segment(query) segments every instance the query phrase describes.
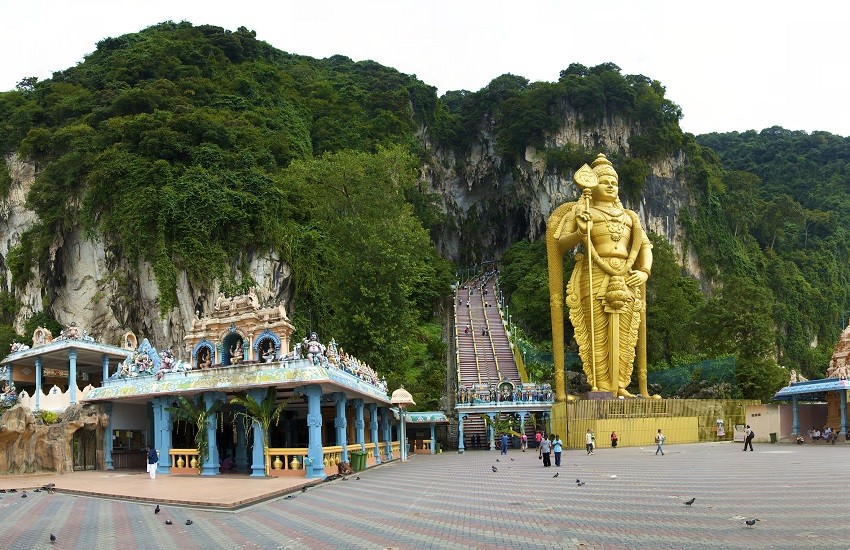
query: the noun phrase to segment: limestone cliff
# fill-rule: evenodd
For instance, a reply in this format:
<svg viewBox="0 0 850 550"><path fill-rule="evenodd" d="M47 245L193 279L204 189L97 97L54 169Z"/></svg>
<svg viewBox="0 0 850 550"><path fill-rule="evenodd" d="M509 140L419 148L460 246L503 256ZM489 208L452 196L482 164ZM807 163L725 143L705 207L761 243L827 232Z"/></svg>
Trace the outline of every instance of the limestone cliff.
<svg viewBox="0 0 850 550"><path fill-rule="evenodd" d="M158 310L158 290L151 264L144 261L133 263L101 236L93 237L87 235L78 227L65 234L56 234L51 249L48 273L36 272L24 289L11 289L11 275L7 263L9 250L20 242L21 235L36 219L36 214L25 207L25 200L36 174L35 167L30 163L23 162L12 154L5 158L12 181L8 197L0 202L0 262L2 290L13 292L22 305L16 318L15 329L20 334L27 318L49 304L57 321L64 326L74 322L88 332L97 340L118 345L124 332L130 331L149 339L159 350L172 345L180 352L185 332L191 325L199 310L201 314L210 312L220 291L217 287L211 289L193 288L183 272L177 282L177 307L163 317ZM248 257L249 272L258 285L258 296L262 304L283 302L289 305L291 294L291 269L274 253Z"/></svg>
<svg viewBox="0 0 850 550"><path fill-rule="evenodd" d="M73 471L73 463L72 444L74 433L81 429L94 430L97 438L97 449L103 449L104 428L108 427L108 417L103 411L100 405L73 405L61 413L58 422L51 424L46 424L29 409L17 404L0 415L0 474L19 474L46 471L65 473ZM97 455L98 469L105 469L104 458L100 450Z"/></svg>
<svg viewBox="0 0 850 550"><path fill-rule="evenodd" d="M25 207L25 199L37 173L34 166L10 154L5 160L13 180L7 197L0 204L0 274L0 284L23 304L17 316L15 328L20 334L25 320L48 304L56 320L64 326L74 321L99 341L117 344L128 329L150 340L157 349L175 345L180 355L188 353L180 347L197 311L208 314L219 295L219 288L194 288L183 272L177 279L177 306L163 317L158 313L158 291L151 264L144 261L133 263L108 241L108 236L90 237L79 228L54 236L47 273L36 272L24 289L12 289L7 261L9 250L19 242L21 234L36 220L36 214ZM439 195L447 220L436 240L438 249L463 266L494 258L519 238L536 239L544 234L546 218L561 203L576 199L578 193L570 173L557 173L547 168L543 153L528 147L523 158L509 162L495 151L491 120L481 124L478 142L463 154L438 148L430 139L427 128L420 128L419 137L426 155L420 170L423 190ZM654 163L639 204L625 204L639 213L645 228L670 240L687 271L699 277L700 271L696 258L686 247L679 214L692 206L692 198L680 179L686 158L681 154ZM565 118L560 130L549 137L545 147L561 147L570 143L594 152L605 151L629 155L629 139L634 129L617 118L609 118L596 127L582 126L573 113ZM285 302L291 312L292 269L272 252L247 258L251 275L257 282L260 303ZM479 250L489 251L487 257L474 255Z"/></svg>
<svg viewBox="0 0 850 550"><path fill-rule="evenodd" d="M421 179L426 190L440 196L448 220L438 239L438 245L444 254L459 261L464 265L494 258L473 256L473 249L492 250L496 256L518 239L539 239L545 232L545 223L552 211L563 202L575 200L580 195L570 173L556 173L547 168L543 154L531 147L527 148L523 159L510 162L496 152L492 124L485 122L480 129L478 142L462 155L454 151L435 149L424 128L420 130L420 139L430 153L422 168ZM692 207L692 197L681 179L685 162L684 153L652 163L649 177L639 203L633 205L624 199L624 204L638 213L645 228L664 237L673 245L682 264L688 272L698 277L702 274L697 259L686 245L683 228L679 222L681 212ZM595 128L580 124L574 113L564 120L559 131L547 139L546 147L562 147L566 145L579 145L588 151L616 153L629 156L629 139L634 129L620 119L609 118Z"/></svg>

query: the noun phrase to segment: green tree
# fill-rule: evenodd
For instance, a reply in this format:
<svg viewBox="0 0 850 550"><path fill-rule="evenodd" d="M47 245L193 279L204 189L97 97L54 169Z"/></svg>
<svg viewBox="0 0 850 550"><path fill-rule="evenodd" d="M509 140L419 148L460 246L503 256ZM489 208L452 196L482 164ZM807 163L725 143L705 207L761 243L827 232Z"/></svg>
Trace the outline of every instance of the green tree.
<svg viewBox="0 0 850 550"><path fill-rule="evenodd" d="M270 465L268 459L268 451L270 439L269 429L272 422L278 423L280 415L294 398L292 397L277 403L277 388L267 388L266 397L259 401L247 392L240 392L231 398L230 404L240 406L245 410L235 412L235 416L241 416L249 421L258 423L263 428L263 440L265 463L265 474L270 476Z"/></svg>
<svg viewBox="0 0 850 550"><path fill-rule="evenodd" d="M209 442L207 436L207 423L219 412L223 405L222 401L215 401L210 408L206 408L203 396L199 395L196 402L191 401L182 396L177 396L177 406L172 406L166 407L166 410L173 415L175 420L182 421L194 426L196 430L195 437L195 445L202 465L207 460L209 451Z"/></svg>

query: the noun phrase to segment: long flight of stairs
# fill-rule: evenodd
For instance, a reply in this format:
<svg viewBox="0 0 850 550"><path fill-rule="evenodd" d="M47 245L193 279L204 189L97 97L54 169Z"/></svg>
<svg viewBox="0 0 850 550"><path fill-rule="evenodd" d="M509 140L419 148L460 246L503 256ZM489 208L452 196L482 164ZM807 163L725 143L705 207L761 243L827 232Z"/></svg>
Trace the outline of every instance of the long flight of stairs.
<svg viewBox="0 0 850 550"><path fill-rule="evenodd" d="M459 286L455 297L458 380L459 387L470 387L474 384L482 383L495 385L506 380L518 385L521 379L498 305L498 282L496 273L492 273L487 276L480 277ZM468 415L464 421L465 445L467 449L475 448L470 444L471 436L478 435L482 443L479 448L488 449L486 423L476 415Z"/></svg>

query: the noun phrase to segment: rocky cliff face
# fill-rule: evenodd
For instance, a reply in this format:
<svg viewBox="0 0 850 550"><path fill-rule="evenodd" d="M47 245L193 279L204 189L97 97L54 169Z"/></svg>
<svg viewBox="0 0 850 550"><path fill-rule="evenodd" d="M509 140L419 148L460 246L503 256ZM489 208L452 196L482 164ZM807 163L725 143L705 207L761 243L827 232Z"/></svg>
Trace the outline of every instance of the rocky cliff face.
<svg viewBox="0 0 850 550"><path fill-rule="evenodd" d="M482 247L499 253L518 239L536 239L545 234L545 223L552 211L563 202L576 200L580 193L572 178L572 173L556 173L547 169L543 153L527 147L523 160L510 164L496 153L492 125L484 124L478 142L462 157L453 152L434 148L423 128L419 136L432 153L423 166L421 178L428 191L440 195L449 221L440 236L438 244L446 255L460 261L472 263L493 258L475 257L472 252ZM639 203L631 204L625 199L624 204L638 213L645 228L664 237L673 245L682 264L690 274L700 277L701 271L695 255L686 247L683 228L679 222L681 212L692 207L692 197L681 180L685 158L682 154L655 162ZM588 151L612 151L624 155L629 155L629 139L634 129L619 119L609 119L597 127L582 126L574 115L569 115L557 133L549 138L546 147L562 147L569 144L582 146Z"/></svg>
<svg viewBox="0 0 850 550"><path fill-rule="evenodd" d="M102 238L90 238L79 229L55 237L47 273L37 273L24 289L12 289L6 260L10 249L20 242L20 235L37 220L35 213L25 208L25 199L36 174L34 166L11 155L4 159L13 179L9 195L0 205L0 266L5 277L0 279L4 291L13 291L23 305L17 316L16 329L20 334L25 320L49 303L56 320L63 325L75 322L99 341L118 344L123 333L131 330L161 349L172 345L184 356L183 338L198 310L208 314L219 295L219 289L194 288L184 275L178 279L177 297L179 305L163 317L158 312L158 291L151 264L143 261L134 264ZM435 147L424 127L419 135L427 155L421 171L422 188L440 196L447 221L436 243L444 254L464 265L494 258L481 256L480 250L490 250L496 256L518 239L535 239L545 234L546 219L559 204L576 199L579 191L572 181L572 173L555 173L547 168L542 152L528 147L522 160L509 163L495 151L492 123L482 124L479 142L463 155ZM639 203L625 205L638 212L644 227L671 242L686 270L699 278L700 270L695 256L686 249L683 230L678 221L680 212L691 207L692 198L680 179L685 159L682 154L652 164L651 173ZM587 151L613 151L628 156L628 142L633 129L622 121L614 118L596 127L581 126L575 116L567 116L560 130L548 139L547 147L561 147L568 144L582 145ZM251 275L258 283L258 296L262 304L284 301L291 312L291 268L271 253L249 258Z"/></svg>
<svg viewBox="0 0 850 550"><path fill-rule="evenodd" d="M194 288L183 274L177 281L178 306L164 316L160 316L158 308L158 289L151 264L142 260L133 264L101 237L90 238L79 227L66 234L56 235L51 249L48 273L37 272L24 289L12 289L7 261L9 250L20 242L21 234L37 220L36 214L25 207L25 200L36 174L33 164L23 162L13 154L5 158L12 179L9 196L0 203L0 264L5 277L0 278L4 290L13 292L23 305L17 314L15 330L22 334L24 321L50 303L54 318L65 327L73 321L99 341L118 345L124 332L133 331L140 337L147 337L156 348L163 349L173 345L178 352L182 351L183 337L195 318L197 309L203 314L211 311L219 292L218 288L208 289ZM289 305L291 296L291 270L275 253L249 257L250 274L258 284L258 296L261 304L283 302Z"/></svg>
<svg viewBox="0 0 850 550"><path fill-rule="evenodd" d="M0 415L0 474L19 474L46 471L64 473L73 471L72 443L74 434L81 429L96 430L97 448L103 449L104 428L108 426L108 418L99 405L73 405L60 414L59 421L53 424L44 424L31 410L18 404ZM99 469L105 469L103 451L98 451L97 460Z"/></svg>

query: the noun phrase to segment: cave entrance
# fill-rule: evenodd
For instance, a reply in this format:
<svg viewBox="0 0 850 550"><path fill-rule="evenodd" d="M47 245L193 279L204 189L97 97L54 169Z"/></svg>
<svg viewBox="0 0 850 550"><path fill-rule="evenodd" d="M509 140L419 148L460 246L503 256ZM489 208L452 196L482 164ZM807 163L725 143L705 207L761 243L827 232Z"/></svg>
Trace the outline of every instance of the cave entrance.
<svg viewBox="0 0 850 550"><path fill-rule="evenodd" d="M73 467L74 471L91 470L96 470L96 453L97 447L95 430L80 429L75 432L73 438Z"/></svg>

